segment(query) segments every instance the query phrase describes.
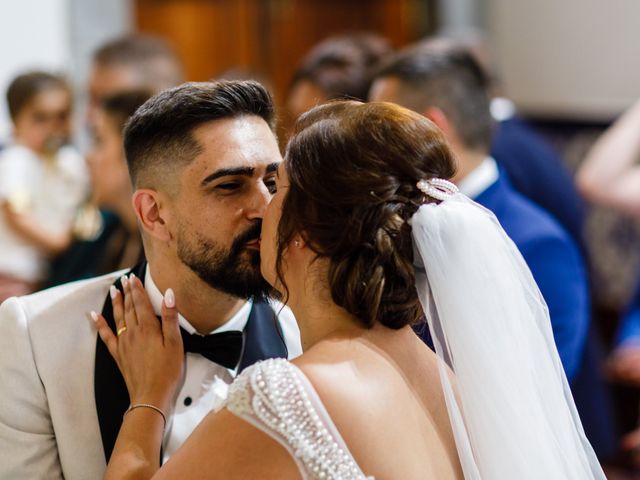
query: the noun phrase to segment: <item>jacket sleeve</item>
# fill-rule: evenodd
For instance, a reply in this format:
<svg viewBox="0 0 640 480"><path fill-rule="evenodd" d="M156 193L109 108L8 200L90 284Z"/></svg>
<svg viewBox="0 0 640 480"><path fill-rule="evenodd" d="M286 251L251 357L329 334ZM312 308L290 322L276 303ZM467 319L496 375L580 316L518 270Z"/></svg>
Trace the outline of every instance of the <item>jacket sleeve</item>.
<svg viewBox="0 0 640 480"><path fill-rule="evenodd" d="M555 341L567 378L571 381L580 369L590 321L590 305L588 283L582 258L577 247L568 236L548 236L542 239L538 239L522 249L523 255L548 306Z"/></svg>
<svg viewBox="0 0 640 480"><path fill-rule="evenodd" d="M63 475L58 455L56 440L48 408L46 393L40 378L34 358L26 313L19 298L13 298L4 302L0 308L0 479L19 478L29 479L33 478L62 479Z"/></svg>

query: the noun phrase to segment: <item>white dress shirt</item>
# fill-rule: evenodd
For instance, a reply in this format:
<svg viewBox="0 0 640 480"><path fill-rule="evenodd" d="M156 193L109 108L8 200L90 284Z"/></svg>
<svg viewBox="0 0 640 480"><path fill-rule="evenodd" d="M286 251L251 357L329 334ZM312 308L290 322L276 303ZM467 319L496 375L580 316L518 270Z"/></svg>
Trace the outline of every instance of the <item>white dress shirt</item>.
<svg viewBox="0 0 640 480"><path fill-rule="evenodd" d="M480 165L473 170L458 183L459 191L472 199L476 198L497 181L499 177L499 172L497 164L494 158L487 156Z"/></svg>
<svg viewBox="0 0 640 480"><path fill-rule="evenodd" d="M197 353L186 353L183 383L179 388L171 414L169 415L163 443L163 464L180 447L195 428L209 412L218 410L222 407L227 396L228 388L235 378L237 371L217 364ZM289 309L280 312L276 307L289 353L289 358L293 358L301 353L298 327ZM235 315L225 323L210 333L217 333L234 330L242 331L247 324L253 303L248 300ZM152 279L149 268L147 268L144 283L156 315L160 314L163 300L163 296ZM179 324L189 333L196 333L195 328L183 317L179 314Z"/></svg>

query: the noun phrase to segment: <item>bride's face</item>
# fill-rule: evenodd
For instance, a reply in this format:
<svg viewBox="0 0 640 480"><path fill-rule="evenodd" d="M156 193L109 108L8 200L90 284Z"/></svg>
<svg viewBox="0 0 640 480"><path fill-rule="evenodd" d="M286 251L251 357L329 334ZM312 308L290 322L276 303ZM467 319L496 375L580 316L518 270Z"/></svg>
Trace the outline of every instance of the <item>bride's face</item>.
<svg viewBox="0 0 640 480"><path fill-rule="evenodd" d="M278 167L276 178L276 191L271 201L267 207L263 217L261 239L260 243L261 273L267 282L277 289L280 287L277 277L276 270L277 246L278 225L280 221L283 201L288 191L289 183L286 171L284 167L284 162L281 162Z"/></svg>

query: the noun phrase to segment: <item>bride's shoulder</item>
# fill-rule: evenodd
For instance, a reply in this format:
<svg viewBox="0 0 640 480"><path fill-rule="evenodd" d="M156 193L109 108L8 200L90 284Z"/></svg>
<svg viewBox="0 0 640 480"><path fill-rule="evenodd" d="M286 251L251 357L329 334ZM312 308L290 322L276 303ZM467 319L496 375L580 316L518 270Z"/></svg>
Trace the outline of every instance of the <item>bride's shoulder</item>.
<svg viewBox="0 0 640 480"><path fill-rule="evenodd" d="M349 366L339 358L329 358L322 354L311 351L293 361L280 358L261 361L245 369L230 386L227 398L226 406L233 412L242 415L254 416L256 412L256 406L263 404L278 408L281 403L283 408L297 397L313 396L318 395L323 403L327 402L331 405L340 405L348 393L349 386L340 379L349 373Z"/></svg>
<svg viewBox="0 0 640 480"><path fill-rule="evenodd" d="M357 344L350 342L337 343L318 345L293 361L294 365L305 377L334 421L340 424L346 418L352 418L370 395L375 395L375 389L371 388L372 371L366 364L376 365L377 360L374 356L362 351Z"/></svg>
<svg viewBox="0 0 640 480"><path fill-rule="evenodd" d="M282 388L283 383L292 383L296 374L292 365L288 360L281 358L274 358L261 361L250 366L240 373L233 383L230 385L226 404L231 410L240 413L250 413L253 408L252 400L255 395L264 396L268 397L277 392Z"/></svg>
<svg viewBox="0 0 640 480"><path fill-rule="evenodd" d="M234 382L230 388L227 403L228 410L269 435L285 447L296 462L301 472L305 472L304 478L325 478L325 475L316 477L313 472L343 472L335 477L327 474L326 478L364 478L348 450L312 384L304 373L296 366L284 359L273 359L260 362L246 369Z"/></svg>

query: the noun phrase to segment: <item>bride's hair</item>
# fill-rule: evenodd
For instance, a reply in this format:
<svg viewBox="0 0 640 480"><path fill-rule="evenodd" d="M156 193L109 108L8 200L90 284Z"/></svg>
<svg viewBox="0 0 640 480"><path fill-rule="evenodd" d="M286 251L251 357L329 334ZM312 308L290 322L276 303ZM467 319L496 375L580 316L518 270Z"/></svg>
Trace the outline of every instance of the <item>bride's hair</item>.
<svg viewBox="0 0 640 480"><path fill-rule="evenodd" d="M422 315L415 288L411 228L408 221L424 201L431 201L415 185L420 179L437 178L449 179L455 172L453 156L442 134L434 124L419 114L389 103L363 103L352 101L337 101L312 109L298 120L294 134L287 147L285 165L290 185L282 206L282 214L278 229L277 275L284 286L281 256L296 233L301 234L310 248L320 257L329 259L328 283L333 301L370 327L376 322L395 329L416 322Z"/></svg>

